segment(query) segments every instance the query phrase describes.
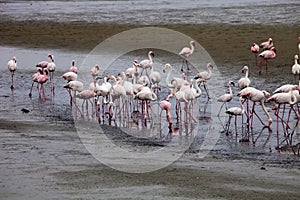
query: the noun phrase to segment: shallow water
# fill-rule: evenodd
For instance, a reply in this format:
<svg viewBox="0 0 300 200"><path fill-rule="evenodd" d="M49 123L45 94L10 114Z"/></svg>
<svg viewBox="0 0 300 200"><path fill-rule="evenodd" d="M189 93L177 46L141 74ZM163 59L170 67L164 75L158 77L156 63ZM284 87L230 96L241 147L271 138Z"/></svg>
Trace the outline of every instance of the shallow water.
<svg viewBox="0 0 300 200"><path fill-rule="evenodd" d="M76 21L85 22L113 23L150 25L157 24L192 24L215 23L242 24L293 24L298 25L299 21L299 1L295 0L289 0L285 1L277 0L267 0L263 1L255 0L250 0L246 1L242 0L237 1L229 0L196 1L190 0L185 1L177 0L156 0L151 2L144 0L130 0L122 1L117 0L113 1L0 1L0 14L3 19L22 20L46 20L62 22Z"/></svg>
<svg viewBox="0 0 300 200"><path fill-rule="evenodd" d="M178 131L172 130L173 136L170 137L170 131L167 126L165 113L161 119L157 117L160 110L155 102L151 103L154 116L145 127L141 121L137 124L133 123L132 119L116 118L116 122L112 122L110 126L113 132L119 133L117 127L121 127L123 132L128 132L138 138L146 138L153 142L162 143L163 146L171 141L177 143L178 139L187 135L193 135L190 139L191 144L187 152L196 153L200 151L202 144L207 133L216 133L220 134L218 141L213 148L212 154L220 155L227 155L230 157L253 158L257 159L276 160L286 159L286 157L280 158L275 148L278 146L284 146L282 130L282 126L280 126L280 135L276 136L276 119L270 105L268 105L268 110L273 119L272 130L265 129L256 118L254 121L254 129L248 136L243 134L247 133L241 125L240 119L238 119L238 136L236 137L233 124L230 129L232 133L227 137L223 131L228 118L224 113L219 119L216 114L221 104L216 102L216 98L228 90L224 81L222 87L213 80L208 81L209 90L214 92L212 98L209 102L202 87L203 94L195 105L193 112L196 120L195 123L185 124L176 120L176 114L174 108L171 113L173 120L173 128L178 128ZM65 83L60 76L69 69L71 59L76 59L79 70L82 74L87 71L81 65L87 54L64 52L57 50L52 50L51 52L55 57L57 68L55 72L55 95L50 94L50 83L45 84L47 100L39 99L35 86L33 90L33 97L29 99L28 95L31 84L31 76L34 72L34 64L42 60L50 51L6 47L1 47L1 51L6 53L5 57L9 57L9 55L15 55L18 59L18 69L15 76L16 84L13 94L10 89L10 75L6 69L2 69L0 77L2 104L1 102L2 118L9 120L15 117L9 113L16 112L21 113L22 108L28 109L31 113L31 117L37 118L47 124L59 123L66 124L73 124L74 120L87 121L86 116L84 120L80 117L80 113L74 114L71 109L69 95L66 90L62 87ZM113 65L104 71L104 75L112 74L117 75L118 72L123 70L130 66L131 61L135 59L143 59L148 49L131 52L121 57L111 64ZM166 76L162 71L161 66L168 60L173 60L175 66L180 66L181 60L175 55L162 51L156 50L155 65L162 75L164 80ZM255 85L265 85L266 88L274 88L277 84L271 83L266 84L264 80L253 77L252 80ZM170 93L162 81L162 89L159 93L158 100L162 100ZM293 140L293 144L300 142L300 132L299 127L295 129ZM79 75L79 80L83 81L85 90L93 80ZM266 117L261 108L257 106L258 113L266 122ZM233 101L229 103L229 107L238 105L238 98L234 97ZM230 79L236 81L240 78L236 75L238 77L221 77L225 80ZM142 145L140 151L148 151L146 145ZM101 123L108 125L109 123L107 118L103 118L104 122ZM175 76L180 76L179 70L175 71ZM291 124L295 124L297 120L292 118ZM250 142L239 142L246 138ZM172 105L175 105L175 100L171 98ZM215 67L215 76L218 76L217 69ZM82 101L78 100L79 109ZM238 90L237 88L233 88L235 94ZM116 140L122 140L122 135ZM204 69L194 68L196 71ZM192 78L192 72L188 77ZM135 141L129 141L132 145ZM2 58L1 63L5 62Z"/></svg>

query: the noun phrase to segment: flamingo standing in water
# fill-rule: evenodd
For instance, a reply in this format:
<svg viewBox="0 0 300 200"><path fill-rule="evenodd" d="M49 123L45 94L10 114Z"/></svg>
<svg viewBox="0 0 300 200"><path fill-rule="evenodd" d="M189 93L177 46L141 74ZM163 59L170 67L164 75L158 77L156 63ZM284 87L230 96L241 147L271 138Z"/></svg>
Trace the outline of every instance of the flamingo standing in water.
<svg viewBox="0 0 300 200"><path fill-rule="evenodd" d="M298 55L295 55L294 58L294 62L295 62L293 66L292 67L292 72L295 76L298 75L299 77L299 81L300 79L300 64L298 64L298 58L299 60Z"/></svg>
<svg viewBox="0 0 300 200"><path fill-rule="evenodd" d="M38 78L43 72L42 68L38 68L40 67L36 68L36 73L32 75L32 85L30 89L29 96L30 98L32 95L32 89L34 85L35 81L38 85L37 88L39 87Z"/></svg>
<svg viewBox="0 0 300 200"><path fill-rule="evenodd" d="M48 54L48 61L42 61L37 64L36 67L43 68L41 69L47 68L49 62L52 62L52 57L54 57L50 54Z"/></svg>
<svg viewBox="0 0 300 200"><path fill-rule="evenodd" d="M64 85L64 88L68 89L68 93L69 91L71 101L70 101L72 104L73 100L75 105L76 105L76 92L81 92L83 89L83 83L79 81L75 80L71 81L68 82L68 83ZM70 90L73 90L74 92L73 98Z"/></svg>
<svg viewBox="0 0 300 200"><path fill-rule="evenodd" d="M128 78L132 78L132 82L133 84L133 79L134 77L138 77L139 73L138 66L138 60L134 60L133 63L132 67L127 68L125 72L125 74L126 74Z"/></svg>
<svg viewBox="0 0 300 200"><path fill-rule="evenodd" d="M249 86L251 82L249 78L248 79L249 74L249 70L248 66L244 66L241 71L242 71L243 74L245 71L245 77L239 79L238 83L238 87L241 89L243 89L247 87L249 87Z"/></svg>
<svg viewBox="0 0 300 200"><path fill-rule="evenodd" d="M49 61L47 65L47 68L50 74L50 81L51 85L51 89L54 93L54 87L53 78L53 74L56 68L56 66L54 62L54 56L50 54L48 55Z"/></svg>
<svg viewBox="0 0 300 200"><path fill-rule="evenodd" d="M163 70L164 74L167 70L168 71L166 79L166 85L170 88L175 88L177 86L178 89L181 89L182 86L188 86L189 84L189 82L185 80L186 75L184 74L186 73L182 73L182 75L179 79L179 77L173 77L170 81L170 76L172 72L172 66L168 63L164 66Z"/></svg>
<svg viewBox="0 0 300 200"><path fill-rule="evenodd" d="M278 124L280 119L282 123L286 125L286 129L288 129L290 128L288 124L291 112L291 108L292 110L293 108L292 104L293 106L296 102L297 104L297 98L294 92L292 91L297 90L298 90L299 93L299 89L297 85L294 85L289 92L286 93L286 92L277 93L268 98L268 101L274 101L278 106L275 110L275 114L277 117L277 134L279 133ZM290 104L290 109L287 122L285 122L284 118L285 108L286 104ZM281 104L285 105L284 106L281 117L279 117L279 112ZM295 113L297 116L296 112Z"/></svg>
<svg viewBox="0 0 300 200"><path fill-rule="evenodd" d="M10 71L11 75L12 82L11 89L12 91L14 88L14 74L17 68L17 62L16 57L13 57L11 61L10 59L7 64L8 66L8 70Z"/></svg>
<svg viewBox="0 0 300 200"><path fill-rule="evenodd" d="M231 86L234 86L234 82L233 81L229 81L228 84L229 90L229 94L227 93L220 96L217 100L219 102L223 102L221 106L217 116L219 116L220 113L224 105L225 105L226 110L228 109L227 106L227 102L230 102L232 100L233 96L233 94Z"/></svg>
<svg viewBox="0 0 300 200"><path fill-rule="evenodd" d="M298 37L298 45L299 55L300 53L300 37Z"/></svg>
<svg viewBox="0 0 300 200"><path fill-rule="evenodd" d="M263 51L265 50L269 50L274 46L272 38L269 38L267 41L263 42L259 45L260 49L261 47Z"/></svg>
<svg viewBox="0 0 300 200"><path fill-rule="evenodd" d="M183 57L183 61L181 69L182 73L183 71L184 64L185 66L186 64L187 70L190 70L188 66L188 63L187 58L191 55L193 54L195 47L195 43L194 41L190 41L190 47L184 47L179 53L179 55Z"/></svg>
<svg viewBox="0 0 300 200"><path fill-rule="evenodd" d="M227 109L225 113L229 115L228 121L226 125L227 127L226 134L228 134L230 126L231 119L234 115L235 119L235 126L236 136L237 134L237 116L241 116L243 115L245 111L243 105L243 99L241 96L239 99L240 107L232 107L228 109ZM243 122L243 117L242 119L242 124Z"/></svg>
<svg viewBox="0 0 300 200"><path fill-rule="evenodd" d="M88 117L88 103L89 100L92 105L92 112L93 110L93 104L94 106L93 101L92 103L90 99L95 97L96 93L94 91L88 90L84 90L80 92L76 95L77 98L82 99L83 99L82 108L82 113L84 113L84 104L86 101L86 111L87 113L86 113Z"/></svg>
<svg viewBox="0 0 300 200"><path fill-rule="evenodd" d="M41 97L41 93L43 94L44 98L46 98L44 89L44 85L43 84L47 82L48 78L47 76L48 72L48 69L46 68L43 69L43 74L41 74L37 77L37 81L40 85L40 88L39 97Z"/></svg>
<svg viewBox="0 0 300 200"><path fill-rule="evenodd" d="M261 123L263 125L266 127L270 127L270 126L272 123L272 119L270 116L270 115L266 109L264 102L265 102L265 98L270 96L270 95L267 91L263 90L259 90L255 88L251 87L246 87L237 94L239 96L247 99L252 101L253 102L251 114L247 113L248 117L249 125L252 129L253 121L253 115L255 114ZM268 118L268 124L265 124L256 112L255 109L256 102L260 102L262 108Z"/></svg>
<svg viewBox="0 0 300 200"><path fill-rule="evenodd" d="M138 65L138 67L142 68L142 70L140 74L141 75L143 74L144 70L146 70L146 74L150 80L148 73L147 72L148 67L149 68L152 68L153 66L153 59L154 55L153 51L149 51L148 54L148 59L142 60Z"/></svg>
<svg viewBox="0 0 300 200"><path fill-rule="evenodd" d="M209 100L210 98L206 84L207 81L211 79L212 73L211 69L213 69L213 65L210 63L208 63L207 66L207 71L200 72L193 78L198 79L200 79L197 82L203 83L204 87L205 90L208 98ZM202 81L199 81L200 80Z"/></svg>
<svg viewBox="0 0 300 200"><path fill-rule="evenodd" d="M266 74L268 74L268 60L271 59L275 58L276 56L276 51L275 47L271 47L270 50L266 50L260 53L259 56L260 57L264 59L264 60L263 59L260 63L260 69L259 74L261 74L262 69L262 65L263 61L265 61L266 65Z"/></svg>
<svg viewBox="0 0 300 200"><path fill-rule="evenodd" d="M255 59L255 67L257 67L257 55L259 51L259 45L255 43L253 43L250 49L251 51L254 55Z"/></svg>
<svg viewBox="0 0 300 200"><path fill-rule="evenodd" d="M78 70L78 69L75 65L75 60L72 60L72 64L69 70L71 72L73 72L77 74Z"/></svg>
<svg viewBox="0 0 300 200"><path fill-rule="evenodd" d="M172 95L168 95L168 97L164 100L163 100L158 103L160 107L162 110L160 114L160 118L161 118L161 114L164 109L166 112L167 122L168 120L169 125L169 129L171 128L172 124L171 109L171 104L169 100Z"/></svg>

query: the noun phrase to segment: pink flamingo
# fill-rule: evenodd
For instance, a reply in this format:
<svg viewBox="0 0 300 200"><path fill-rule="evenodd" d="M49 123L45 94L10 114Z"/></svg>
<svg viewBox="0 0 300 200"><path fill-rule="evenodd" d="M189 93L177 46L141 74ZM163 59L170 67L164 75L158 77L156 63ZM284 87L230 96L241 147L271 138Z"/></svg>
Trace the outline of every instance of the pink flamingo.
<svg viewBox="0 0 300 200"><path fill-rule="evenodd" d="M139 73L138 66L138 60L134 60L133 63L132 67L126 69L125 74L129 77L127 78L132 78L132 82L133 82L133 78L136 77L138 77Z"/></svg>
<svg viewBox="0 0 300 200"><path fill-rule="evenodd" d="M212 76L212 72L211 69L213 69L213 65L210 63L208 63L207 66L207 71L203 71L198 73L194 78L196 79L200 79L201 80L200 83L203 83L204 87L205 90L208 98L209 100L210 98L206 84L207 81L210 80L211 76Z"/></svg>
<svg viewBox="0 0 300 200"><path fill-rule="evenodd" d="M35 82L38 84L40 83L38 83L38 79L40 75L41 75L43 71L42 68L37 67L36 69L36 73L32 75L32 85L30 89L29 97L33 96L32 95L32 89ZM39 85L36 87L38 88Z"/></svg>
<svg viewBox="0 0 300 200"><path fill-rule="evenodd" d="M69 91L71 101L69 102L73 102L73 100L76 105L76 92L81 92L83 89L83 83L79 81L75 80L73 81L69 81L66 85L65 83L64 88L68 89L68 93ZM73 98L70 90L73 90L74 92L74 96Z"/></svg>
<svg viewBox="0 0 300 200"><path fill-rule="evenodd" d="M272 123L272 119L270 116L270 115L266 109L264 102L265 102L265 97L269 97L270 95L267 91L263 90L259 90L255 88L251 87L246 87L237 94L239 96L247 99L252 101L253 102L252 109L250 117L248 113L247 112L248 116L249 125L252 129L253 119L253 115L255 114L261 123L263 125L266 127L270 127L270 126ZM256 102L258 102L260 103L263 110L267 116L268 118L268 124L265 124L256 112L255 109Z"/></svg>
<svg viewBox="0 0 300 200"><path fill-rule="evenodd" d="M38 67L43 68L41 69L47 68L48 64L48 63L52 61L52 55L50 54L48 54L48 61L42 61L37 64L36 67Z"/></svg>
<svg viewBox="0 0 300 200"><path fill-rule="evenodd" d="M268 73L268 60L271 59L275 58L276 56L276 51L275 47L271 47L270 50L266 50L259 54L259 57L262 57L264 60L266 64L266 73ZM261 74L262 68L263 59L260 63L260 69L259 74Z"/></svg>
<svg viewBox="0 0 300 200"><path fill-rule="evenodd" d="M190 47L184 47L179 53L179 55L183 57L183 61L181 69L182 73L183 71L184 64L185 66L186 64L187 70L190 70L188 66L188 63L187 58L191 55L193 54L195 47L195 43L194 41L190 41Z"/></svg>
<svg viewBox="0 0 300 200"><path fill-rule="evenodd" d="M93 66L91 70L91 74L93 78L94 80L97 75L98 77L99 72L99 66L97 63L94 67Z"/></svg>
<svg viewBox="0 0 300 200"><path fill-rule="evenodd" d="M42 74L37 77L37 81L40 85L40 90L39 97L41 97L41 91L43 94L44 98L46 98L45 94L44 83L46 83L48 80L47 73L48 75L48 69L46 68L43 69L43 74Z"/></svg>
<svg viewBox="0 0 300 200"><path fill-rule="evenodd" d="M17 68L17 62L16 57L13 57L11 61L10 59L7 64L8 66L8 70L10 71L12 80L11 90L15 89L14 88L14 74Z"/></svg>
<svg viewBox="0 0 300 200"><path fill-rule="evenodd" d="M251 51L254 55L256 61L255 64L256 62L255 66L257 67L257 55L259 51L259 45L255 43L253 43L250 49Z"/></svg>
<svg viewBox="0 0 300 200"><path fill-rule="evenodd" d="M163 100L158 103L160 107L162 110L160 113L160 119L161 117L162 112L164 109L166 112L166 114L167 120L169 124L169 129L171 128L172 124L171 109L171 104L169 100L169 98L173 95L168 95L168 97L164 100Z"/></svg>
<svg viewBox="0 0 300 200"><path fill-rule="evenodd" d="M230 126L231 119L234 115L235 119L235 124L236 136L237 134L237 116L241 116L243 115L245 111L244 112L243 102L243 98L241 97L239 98L240 106L241 107L232 107L226 110L225 113L229 115L228 121L226 126L227 126L226 134L228 134ZM243 117L242 119L242 124L243 122Z"/></svg>
<svg viewBox="0 0 300 200"><path fill-rule="evenodd" d="M217 116L219 116L220 113L224 105L225 105L226 110L228 109L227 106L227 102L230 102L232 100L233 96L232 87L231 89L232 84L234 87L234 83L233 81L229 81L228 84L229 90L229 94L227 93L220 96L217 100L219 102L223 102L221 106Z"/></svg>
<svg viewBox="0 0 300 200"><path fill-rule="evenodd" d="M77 74L78 70L78 69L75 65L75 60L72 60L72 64L69 70L71 72L73 72Z"/></svg>
<svg viewBox="0 0 300 200"><path fill-rule="evenodd" d="M273 46L274 45L273 42L272 38L269 38L267 41L263 42L259 45L260 49L261 47L263 51L266 50L270 50Z"/></svg>
<svg viewBox="0 0 300 200"><path fill-rule="evenodd" d="M238 87L241 89L244 89L245 87L249 87L249 86L251 82L249 78L248 79L249 74L249 70L248 66L244 66L241 71L242 71L243 74L245 71L245 77L239 79L238 83Z"/></svg>

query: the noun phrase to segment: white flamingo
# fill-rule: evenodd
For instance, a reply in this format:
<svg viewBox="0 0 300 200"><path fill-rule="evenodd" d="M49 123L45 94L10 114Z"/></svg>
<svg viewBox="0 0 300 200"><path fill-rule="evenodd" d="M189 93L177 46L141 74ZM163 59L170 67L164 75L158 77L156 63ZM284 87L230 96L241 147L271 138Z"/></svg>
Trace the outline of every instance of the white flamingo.
<svg viewBox="0 0 300 200"><path fill-rule="evenodd" d="M158 71L154 71L153 67L154 68L153 66L151 69L151 72L149 76L151 84L154 85L158 85L158 84L161 80L161 76L159 72Z"/></svg>
<svg viewBox="0 0 300 200"><path fill-rule="evenodd" d="M230 133L229 132L230 125L231 119L234 115L235 119L235 130L237 135L237 116L243 116L245 111L243 105L243 99L241 96L239 99L240 107L232 107L226 110L225 113L229 115L228 121L226 126L227 126L226 134ZM243 122L243 117L242 119L242 124Z"/></svg>
<svg viewBox="0 0 300 200"><path fill-rule="evenodd" d="M218 97L217 101L220 102L222 102L222 104L219 111L217 116L219 116L220 113L224 105L225 105L226 110L228 109L227 106L227 102L230 102L232 100L233 96L232 87L231 89L232 84L234 87L234 83L233 81L229 81L228 84L229 89L229 93L224 94L219 97Z"/></svg>
<svg viewBox="0 0 300 200"><path fill-rule="evenodd" d="M298 58L299 60L298 55L295 55L294 58L295 61L293 62L295 62L293 66L292 67L292 72L294 75L298 75L299 77L299 81L300 79L300 64L298 64Z"/></svg>
<svg viewBox="0 0 300 200"><path fill-rule="evenodd" d="M138 65L138 67L142 68L142 70L140 74L142 75L145 69L146 73L146 74L149 78L148 72L147 74L147 69L150 68L154 67L153 66L153 59L154 55L153 51L149 51L148 54L148 59L142 60Z"/></svg>
<svg viewBox="0 0 300 200"><path fill-rule="evenodd" d="M68 82L68 83L64 85L64 88L68 89L68 91L70 95L71 103L73 100L76 105L76 92L81 92L83 89L83 83L79 81L75 80L71 81ZM72 90L74 91L73 98L72 95L70 91L71 90Z"/></svg>
<svg viewBox="0 0 300 200"><path fill-rule="evenodd" d="M266 109L264 102L265 102L265 98L270 96L270 95L267 91L263 90L259 90L253 87L247 87L243 89L237 94L237 95L253 102L252 109L251 113L247 113L248 115L249 123L249 125L252 129L253 115L255 114L261 123L262 124L267 127L271 127L270 126L272 123L272 119L270 115ZM255 106L258 101L261 105L263 111L264 111L268 118L268 124L266 124L264 123L256 112L255 110ZM250 117L249 115L250 114Z"/></svg>
<svg viewBox="0 0 300 200"><path fill-rule="evenodd" d="M54 75L53 74L56 68L56 64L54 62L54 56L50 54L47 56L49 57L49 61L47 65L47 68L50 74L50 80L51 86L51 90L54 91L54 87L53 78Z"/></svg>
<svg viewBox="0 0 300 200"><path fill-rule="evenodd" d="M67 72L63 74L62 77L63 78L67 81L70 82L68 81L73 81L77 80L77 74L73 72Z"/></svg>
<svg viewBox="0 0 300 200"><path fill-rule="evenodd" d="M244 66L242 69L243 74L245 71L245 77L239 79L238 83L238 87L241 89L243 89L247 87L249 87L249 86L251 82L249 78L248 79L249 74L249 70L248 66Z"/></svg>
<svg viewBox="0 0 300 200"><path fill-rule="evenodd" d="M131 78L133 79L134 77L138 77L139 73L138 64L138 60L134 60L133 63L132 67L126 69L125 74L129 77L127 78Z"/></svg>
<svg viewBox="0 0 300 200"><path fill-rule="evenodd" d="M12 83L11 88L13 91L14 87L14 74L17 68L17 62L16 57L13 57L11 61L10 59L7 64L8 66L8 70L10 71L11 75Z"/></svg>
<svg viewBox="0 0 300 200"><path fill-rule="evenodd" d="M207 86L206 87L206 82L211 79L212 73L211 69L213 69L213 65L210 63L208 63L207 66L207 71L203 71L198 73L195 77L195 79L197 79L202 80L197 82L203 83L204 87L205 90L208 98L209 100L210 98Z"/></svg>
<svg viewBox="0 0 300 200"><path fill-rule="evenodd" d="M193 54L195 47L195 43L194 41L190 41L190 47L184 47L179 53L179 55L183 57L183 61L181 69L182 72L183 70L184 65L186 65L188 71L189 70L190 70L188 66L188 63L187 58L191 55Z"/></svg>
<svg viewBox="0 0 300 200"><path fill-rule="evenodd" d="M178 78L179 77L173 77L171 81L170 78L170 76L172 72L172 66L168 63L164 66L163 70L164 74L167 70L166 85L170 88L175 88L177 86L178 90L179 89L184 85L188 86L189 84L189 82L185 80L185 76L186 77L184 73L182 73L182 77Z"/></svg>

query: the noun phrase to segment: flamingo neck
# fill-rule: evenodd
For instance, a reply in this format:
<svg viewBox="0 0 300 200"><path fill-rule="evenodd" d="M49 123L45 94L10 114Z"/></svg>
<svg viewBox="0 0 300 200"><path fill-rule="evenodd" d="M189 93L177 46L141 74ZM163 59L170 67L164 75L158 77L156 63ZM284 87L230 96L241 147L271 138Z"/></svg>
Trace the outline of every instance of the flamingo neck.
<svg viewBox="0 0 300 200"><path fill-rule="evenodd" d="M298 59L295 59L295 65L298 65Z"/></svg>
<svg viewBox="0 0 300 200"><path fill-rule="evenodd" d="M196 91L196 95L197 97L201 95L202 92L200 88L196 82L195 86L197 93Z"/></svg>
<svg viewBox="0 0 300 200"><path fill-rule="evenodd" d="M246 70L245 77L246 78L248 78L249 72L250 71Z"/></svg>
<svg viewBox="0 0 300 200"><path fill-rule="evenodd" d="M272 119L269 113L266 109L264 102L264 99L262 99L261 102L261 106L266 115L267 115L269 124L267 125L270 126L272 122Z"/></svg>
<svg viewBox="0 0 300 200"><path fill-rule="evenodd" d="M289 101L289 104L293 105L297 103L297 98L294 92L293 91L292 89L290 92L289 91L291 97Z"/></svg>
<svg viewBox="0 0 300 200"><path fill-rule="evenodd" d="M168 73L166 79L166 83L168 87L173 87L173 86L170 81L170 79L169 81L170 77L172 69L172 68L168 68Z"/></svg>
<svg viewBox="0 0 300 200"><path fill-rule="evenodd" d="M194 46L191 42L190 45L191 49L191 53L195 52L194 51Z"/></svg>
<svg viewBox="0 0 300 200"><path fill-rule="evenodd" d="M229 92L232 97L233 95L232 88L231 87L231 83L229 83Z"/></svg>
<svg viewBox="0 0 300 200"><path fill-rule="evenodd" d="M151 65L153 62L151 54L148 54L148 58L150 62Z"/></svg>

